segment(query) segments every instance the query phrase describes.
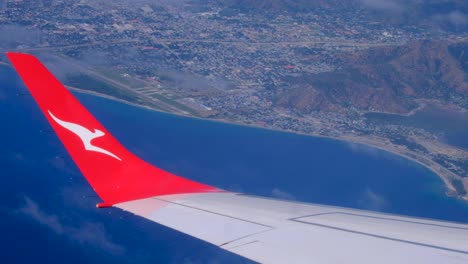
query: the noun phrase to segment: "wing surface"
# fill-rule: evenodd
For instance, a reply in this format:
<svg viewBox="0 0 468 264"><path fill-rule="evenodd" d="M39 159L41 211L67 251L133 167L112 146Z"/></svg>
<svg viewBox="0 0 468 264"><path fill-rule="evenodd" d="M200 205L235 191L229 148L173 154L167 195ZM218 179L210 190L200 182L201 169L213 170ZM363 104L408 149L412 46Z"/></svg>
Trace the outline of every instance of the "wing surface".
<svg viewBox="0 0 468 264"><path fill-rule="evenodd" d="M263 263L468 263L468 225L392 215L342 208L269 199L228 192L172 174L147 163L130 152L115 139L92 115L34 56L20 53L6 53L50 124L81 171L103 202L98 207L113 206L198 238L245 257Z"/></svg>
<svg viewBox="0 0 468 264"><path fill-rule="evenodd" d="M224 249L262 263L468 263L468 225L399 216L344 208L269 199L233 193L206 193L200 194L160 196L118 204L117 207L169 227L214 244Z"/></svg>

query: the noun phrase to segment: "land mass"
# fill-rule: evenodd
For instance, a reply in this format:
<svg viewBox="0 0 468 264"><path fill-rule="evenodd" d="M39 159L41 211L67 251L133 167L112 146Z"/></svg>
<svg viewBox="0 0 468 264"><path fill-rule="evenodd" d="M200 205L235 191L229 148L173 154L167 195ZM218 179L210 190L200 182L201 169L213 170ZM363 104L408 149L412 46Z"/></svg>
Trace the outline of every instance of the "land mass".
<svg viewBox="0 0 468 264"><path fill-rule="evenodd" d="M110 3L99 1L9 1L0 12L0 34L7 37L0 47L4 49L31 52L39 56L54 73L68 85L144 107L176 114L361 143L396 153L420 163L437 173L445 183L449 194L467 199L468 181L468 150L442 140L450 128L435 131L410 121L403 124L387 122L385 115L411 116L431 106L462 112L468 111L468 3L458 0L405 2L396 0L392 4L378 5L372 1L291 1L287 0L255 1L243 0L221 1L212 0L198 1L187 0L146 2L121 0ZM380 119L372 118L374 114L384 115Z"/></svg>

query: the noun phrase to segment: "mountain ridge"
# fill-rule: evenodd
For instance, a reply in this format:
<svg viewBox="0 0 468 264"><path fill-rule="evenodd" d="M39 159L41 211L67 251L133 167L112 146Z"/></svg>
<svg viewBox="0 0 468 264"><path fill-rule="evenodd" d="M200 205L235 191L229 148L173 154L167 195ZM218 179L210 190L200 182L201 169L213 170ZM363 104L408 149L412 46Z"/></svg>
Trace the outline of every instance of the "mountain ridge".
<svg viewBox="0 0 468 264"><path fill-rule="evenodd" d="M433 99L441 101L449 101L453 98L460 97L468 97L468 64L467 60L468 42L462 42L453 44L437 41L416 41L403 46L374 48L350 54L345 53L342 58L344 65L342 69L335 72L303 75L286 80L293 83L293 89L285 90L278 93L275 102L277 106L288 107L304 113L315 111L335 111L342 112L351 107L363 111L373 111L397 113L407 113L417 106L416 99ZM468 105L460 105L466 109Z"/></svg>

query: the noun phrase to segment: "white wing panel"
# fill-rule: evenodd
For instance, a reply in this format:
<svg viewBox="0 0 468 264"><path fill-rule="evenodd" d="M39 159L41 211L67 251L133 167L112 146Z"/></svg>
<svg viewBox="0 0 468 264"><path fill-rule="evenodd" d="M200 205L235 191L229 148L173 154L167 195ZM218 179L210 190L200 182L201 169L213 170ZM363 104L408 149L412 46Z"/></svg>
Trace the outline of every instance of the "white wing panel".
<svg viewBox="0 0 468 264"><path fill-rule="evenodd" d="M357 233L365 235L380 237L390 239L399 240L411 243L421 244L461 251L467 250L468 240L468 236L460 236L460 232L466 233L468 230L467 228L457 227L443 224L427 223L421 221L408 219L400 219L387 216L373 216L369 215L344 212L307 216L293 219L303 223L315 225ZM444 239L434 240L434 237L439 237Z"/></svg>
<svg viewBox="0 0 468 264"><path fill-rule="evenodd" d="M227 250L262 263L356 263L363 264L390 263L394 264L407 263L419 263L423 264L436 263L464 263L468 260L467 256L453 252L436 250L432 248L419 246L385 239L379 239L369 236L363 236L355 233L323 228L315 226L293 226L280 228L248 238L256 243L247 243L241 246L228 249Z"/></svg>
<svg viewBox="0 0 468 264"><path fill-rule="evenodd" d="M257 234L271 229L271 227L253 222L237 219L233 217L188 206L175 203L169 203L162 200L152 198L129 202L121 204L118 207L137 214L153 221L183 232L216 245L221 246L235 240L255 234ZM180 198L184 196L172 196L168 201L172 200L176 197Z"/></svg>
<svg viewBox="0 0 468 264"><path fill-rule="evenodd" d="M468 263L468 225L413 218L335 207L275 200L229 193L199 194L163 196L119 204L118 207L219 246L224 249L263 263L438 263Z"/></svg>

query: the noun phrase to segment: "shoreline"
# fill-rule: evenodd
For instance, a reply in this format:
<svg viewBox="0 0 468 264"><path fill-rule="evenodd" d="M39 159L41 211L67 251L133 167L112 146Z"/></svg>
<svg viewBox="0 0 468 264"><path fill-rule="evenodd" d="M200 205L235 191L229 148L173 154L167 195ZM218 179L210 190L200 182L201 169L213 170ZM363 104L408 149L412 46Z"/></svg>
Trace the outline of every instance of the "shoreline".
<svg viewBox="0 0 468 264"><path fill-rule="evenodd" d="M419 156L423 161L416 158L389 148L384 146L381 146L372 142L367 142L358 138L348 136L336 137L314 134L310 134L294 131L282 129L243 123L232 120L222 119L212 119L177 113L166 112L149 106L131 102L108 95L92 91L69 86L68 87L73 91L80 93L96 96L115 101L129 105L146 109L152 111L184 117L193 118L205 121L215 122L232 125L236 125L259 129L264 129L272 131L287 133L292 133L297 135L314 137L332 140L337 140L346 143L358 144L388 152L416 163L426 168L436 175L443 181L446 188L445 195L449 197L456 197L464 201L468 201L468 196L453 195L456 191L451 182L449 176L445 174L454 174L433 161L424 157ZM442 172L432 166L436 166L445 171ZM430 164L427 164L422 161L428 162ZM456 178L458 176L451 176Z"/></svg>

